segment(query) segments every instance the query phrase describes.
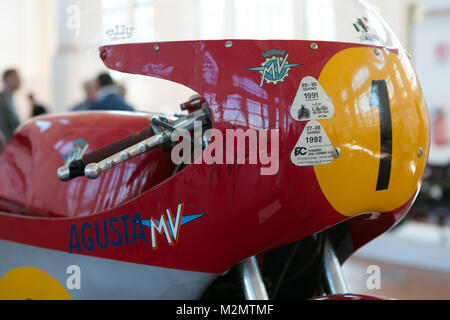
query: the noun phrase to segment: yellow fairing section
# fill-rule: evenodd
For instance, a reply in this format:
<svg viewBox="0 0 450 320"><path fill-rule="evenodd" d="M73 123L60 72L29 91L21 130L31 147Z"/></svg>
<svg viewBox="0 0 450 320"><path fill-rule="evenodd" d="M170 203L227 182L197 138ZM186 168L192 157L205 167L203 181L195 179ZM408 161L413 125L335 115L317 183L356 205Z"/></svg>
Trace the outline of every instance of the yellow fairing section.
<svg viewBox="0 0 450 320"><path fill-rule="evenodd" d="M47 273L39 269L32 267L20 267L11 270L0 279L0 300L71 300L71 297L64 287L55 279Z"/></svg>
<svg viewBox="0 0 450 320"><path fill-rule="evenodd" d="M346 216L352 216L366 212L388 212L398 208L412 198L417 190L426 165L429 148L429 125L427 108L413 67L407 58L400 59L396 53L386 50L370 48L352 48L341 51L327 63L320 76L319 82L334 103L335 113L333 118L320 121L333 145L341 149L341 156L328 165L315 166L314 170L322 191L335 210ZM386 189L376 191L380 166L381 142L381 123L380 107L372 106L377 99L370 99L373 92L373 81L385 80L389 99L392 128L392 157L389 183Z"/></svg>

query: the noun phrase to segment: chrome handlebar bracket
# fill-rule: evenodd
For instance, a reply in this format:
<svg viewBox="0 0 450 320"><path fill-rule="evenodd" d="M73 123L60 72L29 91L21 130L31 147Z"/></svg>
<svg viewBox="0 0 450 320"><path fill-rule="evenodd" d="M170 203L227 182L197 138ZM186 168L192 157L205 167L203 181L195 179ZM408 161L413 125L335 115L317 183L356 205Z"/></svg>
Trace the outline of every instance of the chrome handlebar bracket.
<svg viewBox="0 0 450 320"><path fill-rule="evenodd" d="M91 163L87 165L84 171L85 176L90 179L97 179L101 174L103 172L114 167L115 166L132 158L139 155L151 150L157 147L168 139L168 135L164 132L157 135L153 136L119 152L97 163ZM170 135L169 138L170 141Z"/></svg>
<svg viewBox="0 0 450 320"><path fill-rule="evenodd" d="M97 179L101 174L103 172L110 169L119 164L139 155L149 151L165 143L170 141L173 133L178 130L182 130L193 131L195 123L200 122L203 126L209 121L207 112L205 112L205 107L175 121L171 124L161 120L162 117L158 115L152 117L151 122L165 129L159 131L157 134L117 153L97 163L91 163L86 166L84 170L84 175L90 179ZM192 140L191 137L180 132L179 135L195 144L199 144ZM60 172L64 174L63 166L62 168L58 169L58 176Z"/></svg>

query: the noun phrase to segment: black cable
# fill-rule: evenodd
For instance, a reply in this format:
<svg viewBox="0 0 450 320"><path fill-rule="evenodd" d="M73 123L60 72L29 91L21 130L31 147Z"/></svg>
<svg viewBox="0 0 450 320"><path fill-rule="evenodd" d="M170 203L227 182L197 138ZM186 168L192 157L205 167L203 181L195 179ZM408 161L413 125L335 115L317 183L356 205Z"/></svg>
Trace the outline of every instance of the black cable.
<svg viewBox="0 0 450 320"><path fill-rule="evenodd" d="M323 282L323 278L325 266L324 261L324 250L326 238L326 234L324 232L320 234L320 250L319 261L320 265L319 268L319 272L317 282L317 286L318 290L315 295L320 295L326 290Z"/></svg>
<svg viewBox="0 0 450 320"><path fill-rule="evenodd" d="M296 253L300 243L300 241L297 241L287 260L287 261L282 270L274 288L271 298L272 300L276 298L277 295L285 276L292 261L295 256Z"/></svg>

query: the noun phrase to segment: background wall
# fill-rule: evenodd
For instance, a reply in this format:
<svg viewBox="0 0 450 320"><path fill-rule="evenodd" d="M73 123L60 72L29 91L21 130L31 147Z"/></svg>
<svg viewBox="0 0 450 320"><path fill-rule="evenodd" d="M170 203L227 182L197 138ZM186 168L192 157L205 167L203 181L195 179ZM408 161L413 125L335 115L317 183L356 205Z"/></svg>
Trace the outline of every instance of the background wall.
<svg viewBox="0 0 450 320"><path fill-rule="evenodd" d="M447 165L450 161L450 141L449 137L450 119L450 101L448 93L450 87L448 81L450 74L450 1L442 0L433 0L425 2L422 8L416 8L411 27L411 45L416 67L419 77L429 109L431 121L431 147L429 160L428 164L439 165Z"/></svg>
<svg viewBox="0 0 450 320"><path fill-rule="evenodd" d="M20 69L23 79L23 86L16 98L22 120L28 116L27 100L25 98L25 94L30 90L37 92L37 97L46 103L50 103L52 95L52 81L51 77L52 65L52 60L55 53L57 39L56 36L57 25L55 19L55 0L0 0L0 24L2 48L0 51L0 71L3 72L5 68L16 67Z"/></svg>

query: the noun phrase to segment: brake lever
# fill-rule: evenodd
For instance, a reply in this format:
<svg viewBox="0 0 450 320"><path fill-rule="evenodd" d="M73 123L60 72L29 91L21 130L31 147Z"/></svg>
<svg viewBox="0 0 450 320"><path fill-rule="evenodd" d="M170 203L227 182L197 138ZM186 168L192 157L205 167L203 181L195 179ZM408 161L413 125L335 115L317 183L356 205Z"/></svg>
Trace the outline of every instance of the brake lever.
<svg viewBox="0 0 450 320"><path fill-rule="evenodd" d="M195 124L198 121L205 125L210 121L209 116L209 110L205 107L173 122L173 125L160 120L158 117L152 117L152 121L165 128L166 128L166 131L161 131L153 136L142 141L97 163L91 163L86 166L84 170L84 175L90 179L95 179L99 177L101 173L115 166L132 158L171 141L172 134L179 129L190 131L194 130ZM195 145L201 148L204 146L193 140L181 131L178 131L179 134Z"/></svg>
<svg viewBox="0 0 450 320"><path fill-rule="evenodd" d="M153 117L151 121L167 130L156 130L156 125L152 126L154 135L136 143L125 149L115 153L99 161L86 164L89 157L85 156L81 159L70 163L58 169L58 176L61 181L68 181L76 177L83 175L90 179L95 179L99 177L102 172L130 159L157 147L171 142L171 137L174 132L180 129L184 129L188 131L194 130L196 121L202 122L202 126L211 124L211 117L209 109L205 103L202 109L197 110L182 118L176 120L171 124L163 121L158 117ZM177 131L180 135L198 147L203 149L203 145L197 142L192 140L190 136L181 131Z"/></svg>
<svg viewBox="0 0 450 320"><path fill-rule="evenodd" d="M99 177L103 171L105 171L136 156L162 145L167 142L171 141L172 134L179 129L185 129L189 131L194 128L195 121L201 121L203 125L206 121L205 113L201 110L198 110L185 118L175 121L175 125L173 126L166 122L160 120L158 116L153 116L151 122L167 129L147 139L109 157L97 163L91 163L87 165L84 171L85 176L90 179L95 179ZM198 147L202 148L202 145L192 140L190 136L188 136L181 131L178 131L180 135Z"/></svg>

